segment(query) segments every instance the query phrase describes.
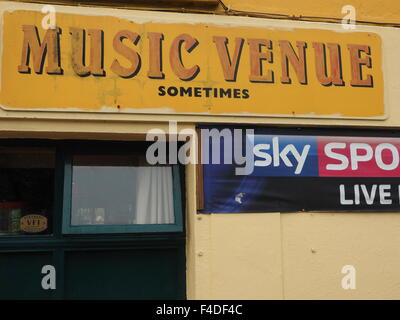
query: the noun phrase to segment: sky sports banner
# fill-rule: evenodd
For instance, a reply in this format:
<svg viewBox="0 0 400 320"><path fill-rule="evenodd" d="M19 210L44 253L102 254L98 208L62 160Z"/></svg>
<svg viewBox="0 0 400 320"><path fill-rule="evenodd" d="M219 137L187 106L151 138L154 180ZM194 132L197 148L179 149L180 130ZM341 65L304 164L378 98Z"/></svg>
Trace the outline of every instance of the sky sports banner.
<svg viewBox="0 0 400 320"><path fill-rule="evenodd" d="M232 134L233 140L227 139L226 132L219 147L221 161L217 164L211 153L216 153L215 143L217 139L202 140L203 145L202 150L203 154L210 151L208 161L203 159L204 185L204 213L259 212L329 211L400 211L399 195L400 191L400 169L399 165L400 137L332 136L293 134L278 134L268 133L266 129L250 130L243 132L241 143L237 144L234 138L240 136L232 129L228 129ZM226 151L227 143L232 143L233 156L231 163ZM245 160L240 161L240 153L244 156Z"/></svg>

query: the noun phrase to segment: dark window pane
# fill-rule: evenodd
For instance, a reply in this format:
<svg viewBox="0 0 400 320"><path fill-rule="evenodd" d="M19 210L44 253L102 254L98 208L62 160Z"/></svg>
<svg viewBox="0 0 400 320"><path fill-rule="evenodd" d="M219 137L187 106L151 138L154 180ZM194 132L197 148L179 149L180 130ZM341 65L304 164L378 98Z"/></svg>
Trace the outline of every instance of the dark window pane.
<svg viewBox="0 0 400 320"><path fill-rule="evenodd" d="M0 146L0 235L51 234L54 186L55 150L44 148L12 147L4 147Z"/></svg>

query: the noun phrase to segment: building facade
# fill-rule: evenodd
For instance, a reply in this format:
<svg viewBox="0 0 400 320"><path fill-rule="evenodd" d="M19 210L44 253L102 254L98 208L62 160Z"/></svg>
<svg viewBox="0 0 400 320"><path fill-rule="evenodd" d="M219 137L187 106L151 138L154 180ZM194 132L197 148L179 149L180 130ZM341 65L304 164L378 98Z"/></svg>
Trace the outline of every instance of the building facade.
<svg viewBox="0 0 400 320"><path fill-rule="evenodd" d="M0 85L0 298L98 299L398 299L400 295L400 263L399 138L400 112L397 107L400 96L398 73L400 6L394 1L328 1L246 1L181 0L173 1L105 3L62 1L47 3L0 1L1 40Z"/></svg>

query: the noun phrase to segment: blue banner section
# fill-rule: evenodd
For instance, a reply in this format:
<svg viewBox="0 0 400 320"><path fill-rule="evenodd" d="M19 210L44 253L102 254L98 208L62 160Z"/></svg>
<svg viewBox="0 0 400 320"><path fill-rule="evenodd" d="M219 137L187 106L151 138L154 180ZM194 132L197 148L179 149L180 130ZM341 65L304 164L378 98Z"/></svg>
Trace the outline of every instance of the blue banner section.
<svg viewBox="0 0 400 320"><path fill-rule="evenodd" d="M219 161L203 165L205 212L255 212L266 209L262 201L267 200L269 211L278 211L282 208L281 201L284 197L280 194L273 195L274 191L271 187L271 183L276 183L275 179L281 177L318 177L318 162L316 137L312 136L283 135L265 134L261 130L260 134L252 134L244 130L235 136L234 129L224 128L224 138L218 139L214 136L214 140L203 141L203 150L208 149L208 160L212 162L212 152L219 150ZM232 163L226 163L226 154L224 150L230 150L232 158ZM228 129L232 139L227 139L228 135ZM208 143L208 148L204 148L204 143ZM245 163L239 159L242 155ZM239 173L240 168L247 169ZM225 143L231 144L227 149ZM260 197L265 194L268 198ZM242 139L235 140L238 136ZM300 184L298 188L304 188Z"/></svg>
<svg viewBox="0 0 400 320"><path fill-rule="evenodd" d="M247 163L249 160L245 152L247 142L249 151L253 149L253 144L246 139L246 133L245 129L240 136L240 141L234 141L234 128L206 128L202 130L214 129L226 133L225 138L217 139L210 139L207 141L202 140L202 156L207 159L207 163L203 164L204 200L204 212L213 212L217 213L226 212L242 212L247 209L243 208L244 202L250 204L258 185L260 188L266 182L265 177L257 177L250 175L237 175L236 169L244 167L245 163L237 164L234 158L234 148L241 149L241 155L245 157ZM230 150L229 158L233 160L231 164L226 164L227 160L224 156L225 143L231 144L227 150ZM212 163L212 152L218 150L220 155L217 162ZM210 154L205 154L206 148ZM226 139L229 135L232 139Z"/></svg>
<svg viewBox="0 0 400 320"><path fill-rule="evenodd" d="M235 175L235 165L216 165L211 164L203 166L204 194L204 208L203 212L212 213L217 213L252 212L257 212L257 207L252 208L254 201L259 193L263 192L268 184L268 178L262 176L258 177L254 176L241 176Z"/></svg>
<svg viewBox="0 0 400 320"><path fill-rule="evenodd" d="M284 177L289 176L318 176L318 159L317 138L312 136L269 135L254 135L254 145L252 149L252 154L247 156L247 161L253 161L254 165L253 172L249 175L256 176ZM252 139L247 135L246 139L250 144Z"/></svg>

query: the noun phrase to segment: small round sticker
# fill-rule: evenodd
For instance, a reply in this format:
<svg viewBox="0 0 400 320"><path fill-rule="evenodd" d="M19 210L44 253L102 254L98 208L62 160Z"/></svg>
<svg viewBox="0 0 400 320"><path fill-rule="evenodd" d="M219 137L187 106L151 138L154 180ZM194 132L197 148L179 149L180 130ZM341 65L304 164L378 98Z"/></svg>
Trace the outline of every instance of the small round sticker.
<svg viewBox="0 0 400 320"><path fill-rule="evenodd" d="M31 215L27 215L21 218L20 221L20 227L22 231L30 233L36 233L41 232L47 229L47 219L45 216L33 214Z"/></svg>

